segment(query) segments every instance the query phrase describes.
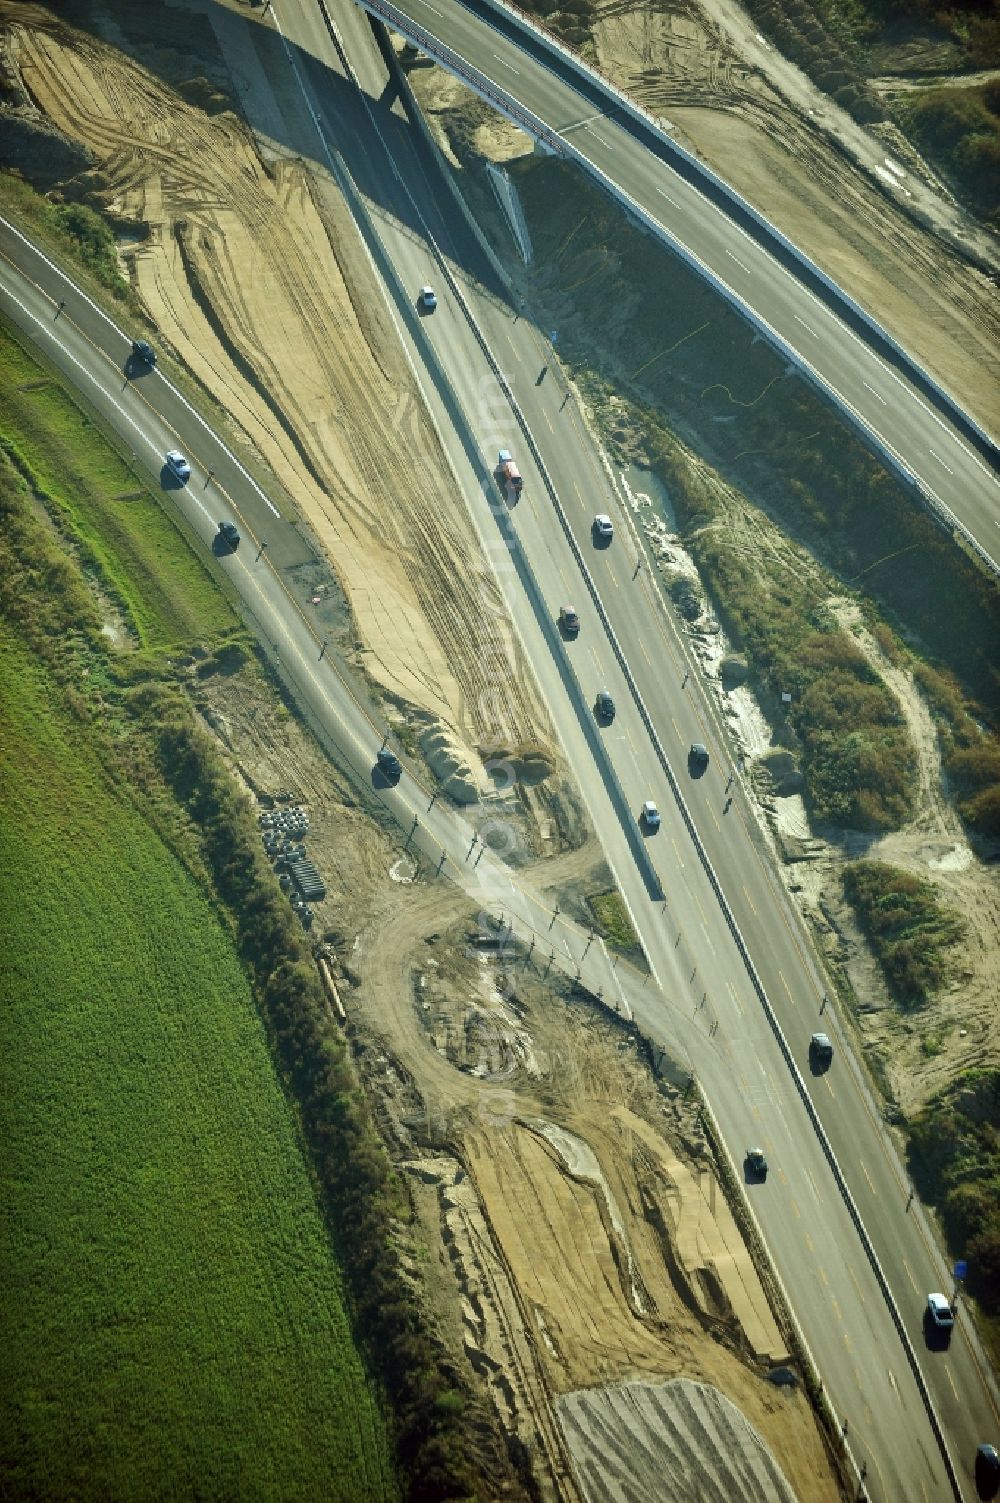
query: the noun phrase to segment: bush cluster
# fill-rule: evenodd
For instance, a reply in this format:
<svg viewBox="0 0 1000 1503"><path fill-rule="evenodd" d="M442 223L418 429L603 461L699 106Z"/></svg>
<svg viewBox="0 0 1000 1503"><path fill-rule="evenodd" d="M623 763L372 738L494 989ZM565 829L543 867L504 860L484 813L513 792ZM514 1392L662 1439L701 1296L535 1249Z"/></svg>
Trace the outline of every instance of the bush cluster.
<svg viewBox="0 0 1000 1503"><path fill-rule="evenodd" d="M86 205L78 203L68 203L51 206L51 220L57 231L70 245L75 254L94 273L101 285L119 296L125 296L129 289L118 262L115 238L111 229L102 216Z"/></svg>
<svg viewBox="0 0 1000 1503"><path fill-rule="evenodd" d="M959 686L954 676L919 661L914 665L914 675L930 706L938 727L945 772L951 784L959 813L970 829L987 838L1000 838L1000 742L985 732L968 711Z"/></svg>
<svg viewBox="0 0 1000 1503"><path fill-rule="evenodd" d="M1000 1316L1000 1069L971 1071L937 1095L910 1124L909 1160L912 1176L922 1196L939 1210L952 1254L969 1262L967 1287L989 1317Z"/></svg>
<svg viewBox="0 0 1000 1503"><path fill-rule="evenodd" d="M1000 87L993 85L979 88L919 90L895 102L894 113L901 126L927 158L946 176L976 214L995 229L1000 228Z"/></svg>
<svg viewBox="0 0 1000 1503"><path fill-rule="evenodd" d="M947 950L964 935L964 924L940 906L933 885L893 866L873 861L860 861L846 865L843 875L844 891L884 971L891 994L906 1011L922 1007L949 977Z"/></svg>
<svg viewBox="0 0 1000 1503"><path fill-rule="evenodd" d="M517 0L518 8L537 20L566 43L579 49L592 40L592 29L595 12L594 0Z"/></svg>
<svg viewBox="0 0 1000 1503"><path fill-rule="evenodd" d="M850 41L836 36L831 26L831 17L823 4L807 4L805 0L746 0L746 7L763 33L786 56L800 67L812 81L863 125L887 118L881 102L869 87L860 70Z"/></svg>
<svg viewBox="0 0 1000 1503"><path fill-rule="evenodd" d="M877 830L897 827L908 816L915 755L899 704L873 671L850 635L816 613L814 584L790 571L775 572L753 557L716 521L716 504L665 429L648 430L655 467L666 481L679 518L687 529L685 543L710 583L715 604L731 637L748 655L758 693L781 738L801 755L808 807L814 819L852 828ZM792 696L787 704L780 699L782 691Z"/></svg>

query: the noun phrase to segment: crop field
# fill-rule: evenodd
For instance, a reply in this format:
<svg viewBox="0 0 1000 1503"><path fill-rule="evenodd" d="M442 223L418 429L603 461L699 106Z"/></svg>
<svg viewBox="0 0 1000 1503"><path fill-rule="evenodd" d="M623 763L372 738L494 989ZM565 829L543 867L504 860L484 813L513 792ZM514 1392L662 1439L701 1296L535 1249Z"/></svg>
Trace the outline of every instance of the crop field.
<svg viewBox="0 0 1000 1503"><path fill-rule="evenodd" d="M0 902L7 925L0 960L3 1078L0 1088L0 1248L3 1345L0 1357L0 1471L5 1498L144 1499L383 1499L397 1494L381 1410L353 1343L338 1269L250 992L225 931L192 880L138 813L111 794L83 727L58 705L42 672L11 634L0 628L0 692L6 709L0 739Z"/></svg>
<svg viewBox="0 0 1000 1503"><path fill-rule="evenodd" d="M14 454L48 498L49 509L80 550L84 564L97 572L143 648L170 648L198 641L237 627L237 620L221 591L184 540L138 469L133 471L57 377L52 377L0 324L0 426Z"/></svg>

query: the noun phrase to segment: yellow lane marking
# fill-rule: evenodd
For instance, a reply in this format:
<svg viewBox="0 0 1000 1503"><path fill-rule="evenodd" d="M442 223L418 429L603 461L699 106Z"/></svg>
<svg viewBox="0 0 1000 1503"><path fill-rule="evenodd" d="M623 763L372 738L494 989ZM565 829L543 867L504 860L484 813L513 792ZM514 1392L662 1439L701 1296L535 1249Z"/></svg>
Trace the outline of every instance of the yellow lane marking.
<svg viewBox="0 0 1000 1503"><path fill-rule="evenodd" d="M648 665L652 666L648 652L644 642L640 639L640 650Z"/></svg>
<svg viewBox="0 0 1000 1503"><path fill-rule="evenodd" d="M782 971L779 970L778 974L781 981L792 1004L795 1005L795 998Z"/></svg>
<svg viewBox="0 0 1000 1503"><path fill-rule="evenodd" d="M854 1271L853 1268L848 1265L851 1278L855 1285L858 1296L863 1304L865 1297L860 1284Z"/></svg>
<svg viewBox="0 0 1000 1503"><path fill-rule="evenodd" d="M829 1280L824 1268L819 1265L818 1270L819 1277L824 1286L828 1286Z"/></svg>
<svg viewBox="0 0 1000 1503"><path fill-rule="evenodd" d="M916 1283L905 1259L902 1260L904 1269L910 1282L915 1291L918 1287Z"/></svg>
<svg viewBox="0 0 1000 1503"><path fill-rule="evenodd" d="M741 1016L744 1016L744 1008L736 991L731 982L727 980L727 985L734 1003Z"/></svg>
<svg viewBox="0 0 1000 1503"><path fill-rule="evenodd" d="M715 813L714 809L710 804L709 811L717 829L721 832L721 827Z"/></svg>
<svg viewBox="0 0 1000 1503"><path fill-rule="evenodd" d="M950 1368L946 1365L945 1370L946 1374L956 1400L959 1398L958 1391L951 1373Z"/></svg>
<svg viewBox="0 0 1000 1503"><path fill-rule="evenodd" d="M752 912L756 915L757 911L748 891L745 885L743 885L743 891Z"/></svg>
<svg viewBox="0 0 1000 1503"><path fill-rule="evenodd" d="M677 736L678 740L682 740L681 735L675 719L671 715L671 723L673 727L674 731Z"/></svg>
<svg viewBox="0 0 1000 1503"><path fill-rule="evenodd" d="M547 413L543 411L542 415L544 420L549 428L550 432L554 432L552 423Z"/></svg>
<svg viewBox="0 0 1000 1503"><path fill-rule="evenodd" d="M811 1254L815 1252L815 1247L810 1235L807 1230L804 1234L804 1239L807 1247L810 1253Z"/></svg>
<svg viewBox="0 0 1000 1503"><path fill-rule="evenodd" d="M865 1165L863 1161L859 1161L864 1176L873 1195L876 1193L874 1185Z"/></svg>

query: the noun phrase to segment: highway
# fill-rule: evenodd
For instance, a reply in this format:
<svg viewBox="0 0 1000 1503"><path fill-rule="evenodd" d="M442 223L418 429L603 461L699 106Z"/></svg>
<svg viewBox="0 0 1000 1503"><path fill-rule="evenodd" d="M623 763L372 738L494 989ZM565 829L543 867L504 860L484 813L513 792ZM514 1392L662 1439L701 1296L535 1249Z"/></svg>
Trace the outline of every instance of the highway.
<svg viewBox="0 0 1000 1503"><path fill-rule="evenodd" d="M924 496L953 513L996 568L1000 570L1000 483L994 470L995 448L988 464L902 372L877 353L824 300L737 221L737 211L719 194L710 195L674 167L675 160L620 104L611 103L596 80L587 82L559 52L542 44L512 14L484 0L393 0L393 10L414 24L408 31L432 54L437 50L426 38L437 39L485 79L495 91L534 117L593 172L668 236L685 259L705 273L763 329L781 344L895 460L898 469L913 479ZM382 0L359 0L377 14L386 10Z"/></svg>
<svg viewBox="0 0 1000 1503"><path fill-rule="evenodd" d="M737 779L729 814L723 813L728 767L724 735L693 679L684 687L684 647L635 566L626 526L579 415L553 381L533 385L544 352L535 330L477 292L476 255L421 143L379 104L386 75L365 23L350 7L338 18L364 94L331 85L339 64L312 5L281 6L280 25L290 35L298 92L280 79L267 109L281 108L289 137L322 165L334 143L367 143L349 159L360 185L375 174L368 206L399 280L386 294L486 546L547 700L559 737L650 957L655 979L643 987L474 841L477 830L405 778L397 790L380 792L431 868L440 865L485 908L504 914L528 943L550 941L557 960L623 1008L696 1070L736 1160L749 1140L763 1140L777 1171L751 1201L858 1461L866 1462L871 1497L946 1497L950 1491L905 1356L799 1096L718 906L569 547L510 413L505 414L479 343L445 295L432 321L413 317L412 296L423 281L441 282L428 244L412 233L411 193L505 365L576 532L578 542L683 786L695 820L801 1068L823 991L793 914L767 868ZM196 475L175 497L201 546L209 547L217 521L231 509L248 535L239 555L219 558L314 721L365 777L380 737L318 646L281 579L306 545L159 373L121 388L127 342L98 311L62 291L59 276L4 230L0 250L27 269L35 285L28 311L3 303L79 384L157 476L164 449L178 445L195 461ZM917 1208L905 1209L907 1187L862 1080L838 1039L836 1069L809 1084L919 1351L967 1486L975 1444L995 1431L996 1412L961 1323L948 1353L925 1354L920 1319L927 1288L951 1288ZM512 512L499 505L489 476L498 437L517 451L526 477L524 498ZM605 553L592 548L589 523L597 509L613 511L620 535ZM705 740L714 756L706 778L687 782L683 754L694 739ZM555 632L553 613L566 597L581 611L581 637L567 644ZM612 728L599 731L589 708L598 688L607 687L621 708ZM665 823L655 837L638 837L635 814L646 797L657 798ZM438 376L441 368L455 391L488 394L488 410L457 413ZM391 144L395 165L372 148L371 109ZM51 317L58 296L68 296L65 315ZM258 557L252 541L267 538L267 553Z"/></svg>

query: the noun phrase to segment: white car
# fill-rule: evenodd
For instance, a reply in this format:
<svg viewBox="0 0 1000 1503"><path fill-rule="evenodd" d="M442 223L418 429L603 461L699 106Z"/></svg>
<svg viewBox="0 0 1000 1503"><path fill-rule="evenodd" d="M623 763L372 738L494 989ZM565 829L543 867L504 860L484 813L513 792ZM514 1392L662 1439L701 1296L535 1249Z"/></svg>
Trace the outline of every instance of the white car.
<svg viewBox="0 0 1000 1503"><path fill-rule="evenodd" d="M659 828L661 821L661 817L657 805L652 801L647 801L643 804L642 811L642 819L647 829L651 831L655 831Z"/></svg>
<svg viewBox="0 0 1000 1503"><path fill-rule="evenodd" d="M605 514L599 514L595 517L593 525L594 531L599 538L604 539L611 539L613 535L613 525L609 516Z"/></svg>
<svg viewBox="0 0 1000 1503"><path fill-rule="evenodd" d="M433 289L429 286L425 286L420 289L418 300L421 308L426 311L433 311L437 305L437 298Z"/></svg>
<svg viewBox="0 0 1000 1503"><path fill-rule="evenodd" d="M166 465L181 482L186 482L191 476L191 467L183 454L178 451L168 451L165 457Z"/></svg>

